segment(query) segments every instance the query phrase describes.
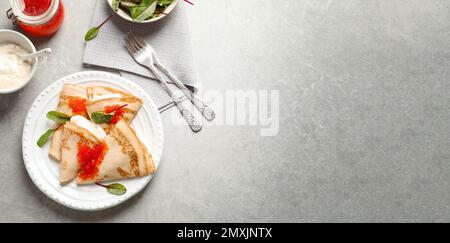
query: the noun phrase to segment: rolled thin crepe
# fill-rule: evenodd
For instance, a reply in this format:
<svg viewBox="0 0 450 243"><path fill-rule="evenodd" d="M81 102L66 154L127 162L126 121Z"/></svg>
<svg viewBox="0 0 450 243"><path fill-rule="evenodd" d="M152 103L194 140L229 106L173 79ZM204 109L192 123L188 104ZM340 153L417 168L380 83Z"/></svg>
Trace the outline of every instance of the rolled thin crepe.
<svg viewBox="0 0 450 243"><path fill-rule="evenodd" d="M72 84L64 84L63 88L60 94L58 108L57 106L57 111L72 116L74 115L71 108L69 107L68 102L70 98L74 98L87 99L87 95L86 88L84 87ZM52 136L50 149L49 154L55 159L59 161L61 160L61 140L63 132L63 127L59 127ZM87 114L81 114L82 116L87 117Z"/></svg>
<svg viewBox="0 0 450 243"><path fill-rule="evenodd" d="M98 86L92 86L87 88L87 95L88 99L87 106L87 112L90 118L93 112L104 111L106 106L119 106L128 105L122 109L124 109L124 113L122 117L122 120L129 124L132 121L143 104L142 100L128 93L108 87Z"/></svg>
<svg viewBox="0 0 450 243"><path fill-rule="evenodd" d="M61 172L60 183L66 183L76 178L78 184L92 184L98 182L137 177L146 176L155 172L156 168L153 160L145 145L140 141L135 132L125 121L121 120L117 124L110 127L109 133L104 140L108 148L103 160L98 167L99 171L94 177L87 179L80 178L80 166L78 160L78 143L82 138L87 143L95 144L102 141L88 131L69 122L64 126L63 143L61 151L62 157Z"/></svg>

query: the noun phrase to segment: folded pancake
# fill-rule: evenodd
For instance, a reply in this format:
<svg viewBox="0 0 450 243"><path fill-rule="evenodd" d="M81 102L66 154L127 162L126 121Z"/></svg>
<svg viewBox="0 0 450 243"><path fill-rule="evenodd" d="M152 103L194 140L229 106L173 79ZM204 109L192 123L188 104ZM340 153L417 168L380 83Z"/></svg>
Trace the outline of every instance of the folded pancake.
<svg viewBox="0 0 450 243"><path fill-rule="evenodd" d="M135 132L125 121L119 121L116 125L112 126L108 134L105 139L108 149L103 161L98 167L99 171L94 177L84 178L80 174L77 178L77 184L91 184L97 182L144 176L155 173L156 168L152 158L145 145L140 141Z"/></svg>
<svg viewBox="0 0 450 243"><path fill-rule="evenodd" d="M107 146L104 140L106 136L105 132L100 128L83 117L79 116L73 116L71 120L64 125L61 142L61 154L60 177L60 182L65 183L69 182L78 176L81 167L93 170L88 166L92 167L92 163L98 163L102 161L107 150ZM86 162L85 166L80 166L80 156L83 162ZM100 149L102 151L95 151Z"/></svg>
<svg viewBox="0 0 450 243"><path fill-rule="evenodd" d="M64 113L70 116L79 115L87 117L86 110L86 106L87 96L86 89L87 88L71 84L65 84L60 94L58 108L57 106L57 111ZM52 137L51 143L50 150L49 154L54 158L59 161L61 160L61 140L63 132L63 126L56 130L56 131Z"/></svg>
<svg viewBox="0 0 450 243"><path fill-rule="evenodd" d="M107 136L101 127L82 117L74 116L64 127L64 131L61 150L61 168L60 183L66 183L76 178L78 184L92 184L98 182L135 177L144 176L154 173L156 169L152 158L144 144L140 141L135 132L126 122L121 120L116 124L110 126L110 130Z"/></svg>
<svg viewBox="0 0 450 243"><path fill-rule="evenodd" d="M122 91L107 87L99 86L92 86L87 88L87 112L90 118L92 113L101 111L104 112L116 108L123 107L123 114L121 114L121 120L123 120L129 124L133 119L139 110L142 106L143 102L142 100L128 93Z"/></svg>

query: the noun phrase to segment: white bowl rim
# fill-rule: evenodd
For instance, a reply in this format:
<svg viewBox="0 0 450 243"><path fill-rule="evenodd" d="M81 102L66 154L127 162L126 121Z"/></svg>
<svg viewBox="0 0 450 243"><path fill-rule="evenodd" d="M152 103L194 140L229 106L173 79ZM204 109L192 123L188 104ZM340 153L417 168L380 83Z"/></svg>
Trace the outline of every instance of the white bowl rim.
<svg viewBox="0 0 450 243"><path fill-rule="evenodd" d="M38 60L39 59L35 58L33 66L28 79L24 83L19 86L9 89L1 89L0 87L0 94L10 94L18 91L25 87L32 79L36 71L38 64ZM25 40L25 41L29 46L34 54L36 51L35 45L32 43L30 39L21 33L13 30L5 29L0 29L0 35L3 33L10 33L19 37ZM2 42L1 37L0 39L0 45ZM16 43L14 44L18 44L20 43Z"/></svg>
<svg viewBox="0 0 450 243"><path fill-rule="evenodd" d="M121 18L133 23L142 24L152 23L162 19L166 17L175 9L178 4L179 0L174 0L171 5L169 5L166 9L167 12L165 12L166 14L149 20L145 20L140 22L136 21L135 21L127 14L122 10L117 11L119 12L112 11L117 15L121 17ZM111 4L112 2L112 0L107 0L108 5L112 8Z"/></svg>

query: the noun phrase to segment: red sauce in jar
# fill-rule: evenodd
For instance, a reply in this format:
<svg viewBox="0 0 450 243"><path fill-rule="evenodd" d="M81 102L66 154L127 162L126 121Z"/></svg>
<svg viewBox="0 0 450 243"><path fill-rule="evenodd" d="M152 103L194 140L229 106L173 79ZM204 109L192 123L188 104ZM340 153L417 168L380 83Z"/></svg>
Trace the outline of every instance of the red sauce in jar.
<svg viewBox="0 0 450 243"><path fill-rule="evenodd" d="M31 16L37 16L42 14L49 9L49 8L51 4L51 0L23 0L25 7L23 11L24 14Z"/></svg>
<svg viewBox="0 0 450 243"><path fill-rule="evenodd" d="M18 24L24 31L33 36L39 37L43 37L51 35L57 31L61 25L63 21L64 17L64 8L63 4L61 0L55 0L59 2L58 8L52 18L47 22L40 25L35 25L29 24L25 21L18 20ZM24 0L25 7L23 11L24 14L30 16L38 16L44 13L48 10L51 5L52 0Z"/></svg>
<svg viewBox="0 0 450 243"><path fill-rule="evenodd" d="M78 152L77 154L80 167L80 172L79 177L83 180L87 180L94 179L98 175L99 171L98 167L101 164L108 149L108 147L105 143L101 143L91 146L81 141L77 143L78 147Z"/></svg>
<svg viewBox="0 0 450 243"><path fill-rule="evenodd" d="M78 98L76 98L72 97L74 98L69 98L68 102L68 106L71 108L73 113L76 114L81 115L86 113L86 99Z"/></svg>
<svg viewBox="0 0 450 243"><path fill-rule="evenodd" d="M104 108L104 112L105 114L109 114L113 112L115 112L113 117L110 121L110 124L116 124L121 120L123 115L125 112L124 108L128 105L119 106L121 105L115 105L113 106L107 106Z"/></svg>

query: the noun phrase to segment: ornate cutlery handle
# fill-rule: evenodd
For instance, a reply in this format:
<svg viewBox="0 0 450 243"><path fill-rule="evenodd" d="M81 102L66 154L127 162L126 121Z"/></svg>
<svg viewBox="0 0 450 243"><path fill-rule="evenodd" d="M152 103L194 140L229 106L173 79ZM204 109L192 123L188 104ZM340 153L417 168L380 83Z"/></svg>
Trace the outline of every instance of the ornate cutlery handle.
<svg viewBox="0 0 450 243"><path fill-rule="evenodd" d="M215 113L213 109L203 103L204 102L200 100L191 93L190 94L190 99L194 105L202 114L207 121L213 121L215 118Z"/></svg>
<svg viewBox="0 0 450 243"><path fill-rule="evenodd" d="M185 108L183 104L179 101L177 101L175 102L178 109L194 133L195 132L200 132L202 129L202 125L195 117L191 112L191 111Z"/></svg>
<svg viewBox="0 0 450 243"><path fill-rule="evenodd" d="M191 111L185 108L181 101L170 88L166 82L157 71L156 68L149 64L150 65L146 65L153 73L158 80L159 80L161 85L166 92L167 92L174 102L176 106L190 127L192 131L196 133L201 131L202 129L202 125L197 119L191 112Z"/></svg>
<svg viewBox="0 0 450 243"><path fill-rule="evenodd" d="M202 114L205 118L206 120L211 121L215 119L215 112L208 106L204 104L204 102L199 99L188 89L187 89L185 85L165 67L164 67L156 57L154 57L155 61L155 66L157 67L163 72L178 86L194 105Z"/></svg>

